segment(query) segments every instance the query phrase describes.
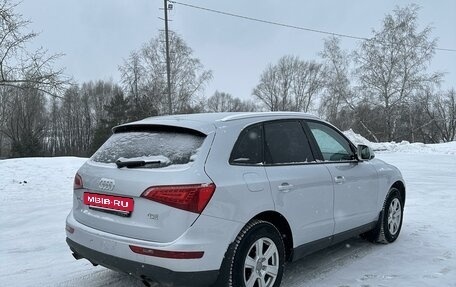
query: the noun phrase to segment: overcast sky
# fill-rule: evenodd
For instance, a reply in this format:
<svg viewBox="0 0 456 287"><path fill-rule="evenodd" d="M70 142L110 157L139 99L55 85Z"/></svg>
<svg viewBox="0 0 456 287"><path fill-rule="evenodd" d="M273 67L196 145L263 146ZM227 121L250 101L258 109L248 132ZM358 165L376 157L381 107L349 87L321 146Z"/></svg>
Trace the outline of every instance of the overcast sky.
<svg viewBox="0 0 456 287"><path fill-rule="evenodd" d="M34 42L34 46L43 46L53 53L65 53L58 64L66 68L66 74L73 76L77 82L101 79L119 81L118 67L131 51L140 48L142 44L156 36L165 23L157 17L162 17L163 11L158 9L164 4L162 0L23 0L17 10L33 22L30 27L41 34ZM209 97L216 89L243 98L249 98L254 87L258 82L261 73L270 62L275 63L282 55L293 54L305 60L319 59L318 53L322 50L324 35L247 21L176 5L170 15L170 28L182 36L206 68L213 71L214 78L204 92ZM439 38L438 47L456 49L456 0L424 1L386 0L379 1L353 0L349 1L329 0L310 1L234 0L229 1L199 0L180 0L183 2L238 14L310 28L370 38L372 29L380 29L383 17L392 11L396 5L403 6L414 2L420 5L419 21L421 26L430 25L434 27L433 36ZM436 51L431 70L446 72L443 88L456 87L456 52ZM353 50L359 46L359 40L342 39L343 48Z"/></svg>

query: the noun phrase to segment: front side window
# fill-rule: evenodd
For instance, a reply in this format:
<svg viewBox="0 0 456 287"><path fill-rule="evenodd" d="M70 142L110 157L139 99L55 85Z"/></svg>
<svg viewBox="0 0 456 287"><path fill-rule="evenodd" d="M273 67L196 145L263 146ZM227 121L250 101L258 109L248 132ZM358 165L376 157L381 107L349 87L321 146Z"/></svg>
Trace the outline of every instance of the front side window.
<svg viewBox="0 0 456 287"><path fill-rule="evenodd" d="M308 125L319 147L325 161L342 161L351 160L354 158L354 154L350 147L349 142L340 134L332 128L326 125L316 122L309 121Z"/></svg>
<svg viewBox="0 0 456 287"><path fill-rule="evenodd" d="M230 158L230 163L235 164L245 164L249 165L254 164L259 164L263 163L263 151L262 147L263 143L262 129L262 125L258 124L246 128L242 131L235 145Z"/></svg>
<svg viewBox="0 0 456 287"><path fill-rule="evenodd" d="M298 121L279 121L275 122L264 123L265 143L265 158L266 164L291 164L304 163L314 161L314 158L306 135L301 125Z"/></svg>

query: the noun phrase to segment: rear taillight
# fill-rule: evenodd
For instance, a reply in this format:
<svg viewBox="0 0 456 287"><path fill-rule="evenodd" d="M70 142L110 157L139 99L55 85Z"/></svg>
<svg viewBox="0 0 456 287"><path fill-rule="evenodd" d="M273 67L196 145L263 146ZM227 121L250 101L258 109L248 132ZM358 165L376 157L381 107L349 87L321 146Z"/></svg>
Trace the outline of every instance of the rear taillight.
<svg viewBox="0 0 456 287"><path fill-rule="evenodd" d="M197 213L201 213L204 209L211 198L216 188L215 184L211 183L209 184L183 185L161 186L156 186L150 187L143 192L142 197L157 202L188 211Z"/></svg>
<svg viewBox="0 0 456 287"><path fill-rule="evenodd" d="M82 189L83 187L83 182L81 177L77 172L74 178L74 189Z"/></svg>

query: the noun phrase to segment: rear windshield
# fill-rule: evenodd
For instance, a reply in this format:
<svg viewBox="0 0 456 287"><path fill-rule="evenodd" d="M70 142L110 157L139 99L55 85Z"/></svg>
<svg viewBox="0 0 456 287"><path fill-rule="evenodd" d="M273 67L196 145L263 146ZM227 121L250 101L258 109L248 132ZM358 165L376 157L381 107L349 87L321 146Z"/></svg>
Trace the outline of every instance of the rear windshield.
<svg viewBox="0 0 456 287"><path fill-rule="evenodd" d="M205 136L201 134L159 130L161 131L134 131L118 133L113 134L99 149L91 158L92 161L102 163L114 163L119 160L122 161L134 161L141 160L155 162L160 162L143 166L146 168L155 168L164 167L172 165L181 165L190 163L196 159L198 150L201 146L204 140Z"/></svg>

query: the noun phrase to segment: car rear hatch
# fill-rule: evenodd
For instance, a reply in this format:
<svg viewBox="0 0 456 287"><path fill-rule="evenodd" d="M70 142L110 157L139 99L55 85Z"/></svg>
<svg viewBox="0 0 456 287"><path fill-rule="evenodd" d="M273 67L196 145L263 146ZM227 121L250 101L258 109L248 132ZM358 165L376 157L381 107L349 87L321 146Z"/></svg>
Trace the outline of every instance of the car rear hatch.
<svg viewBox="0 0 456 287"><path fill-rule="evenodd" d="M213 138L214 132L205 133L193 129L163 125L126 125L115 129L115 133L107 141L78 171L74 196L74 205L73 210L75 219L85 225L99 230L122 236L156 242L170 242L176 239L186 231L198 217L205 205L216 188L204 171L204 164Z"/></svg>

